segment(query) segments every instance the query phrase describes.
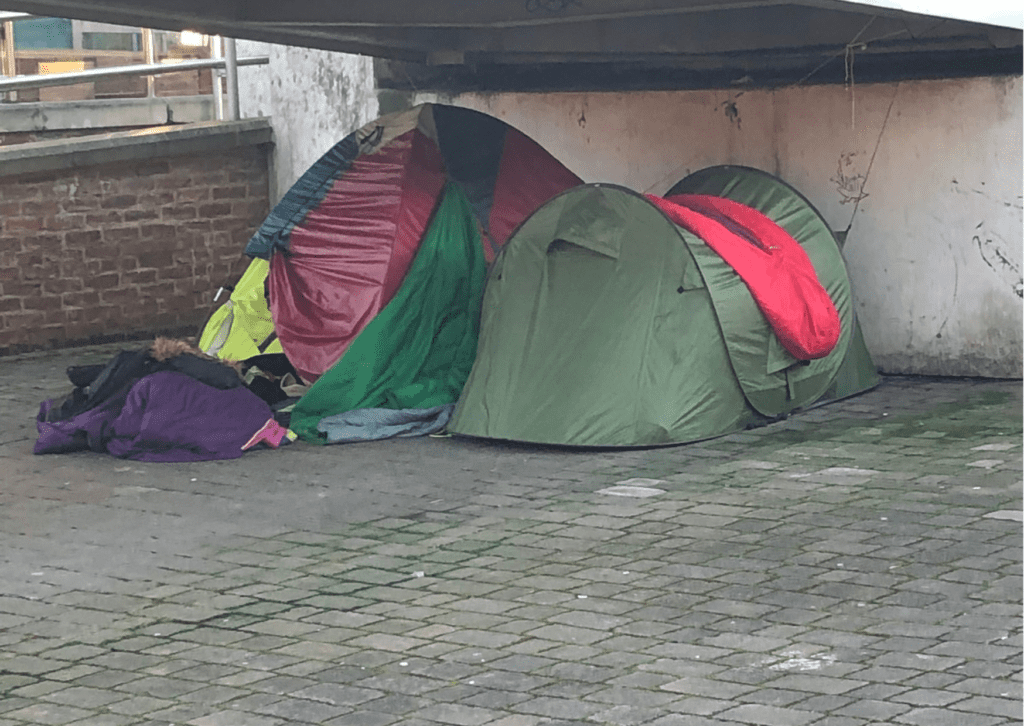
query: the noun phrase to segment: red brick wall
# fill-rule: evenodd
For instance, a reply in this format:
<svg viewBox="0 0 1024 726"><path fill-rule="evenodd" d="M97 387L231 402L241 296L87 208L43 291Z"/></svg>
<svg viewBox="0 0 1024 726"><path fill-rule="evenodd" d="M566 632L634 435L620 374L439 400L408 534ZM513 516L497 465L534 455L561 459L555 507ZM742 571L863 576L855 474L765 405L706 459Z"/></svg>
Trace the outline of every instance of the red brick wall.
<svg viewBox="0 0 1024 726"><path fill-rule="evenodd" d="M100 166L68 172L53 172L0 178L0 354L89 342L146 337L157 334L194 335L214 307L212 297L219 285L237 278L245 269L244 245L269 210L266 152L258 147L242 147L203 157L172 157Z"/></svg>

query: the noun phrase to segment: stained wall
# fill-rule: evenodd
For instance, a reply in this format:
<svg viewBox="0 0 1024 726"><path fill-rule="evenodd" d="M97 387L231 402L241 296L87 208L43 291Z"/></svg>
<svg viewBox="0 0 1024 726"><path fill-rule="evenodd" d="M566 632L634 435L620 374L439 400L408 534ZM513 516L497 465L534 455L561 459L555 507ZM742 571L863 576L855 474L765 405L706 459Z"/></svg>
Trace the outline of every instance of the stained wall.
<svg viewBox="0 0 1024 726"><path fill-rule="evenodd" d="M493 114L530 135L586 181L612 181L637 190L661 193L689 172L715 164L744 164L775 173L799 189L821 212L835 230L850 230L844 251L867 344L883 372L1020 378L1022 374L1022 167L1022 81L1018 76L863 85L806 87L759 91L742 90L620 93L467 94L449 98L421 95L418 100L442 100Z"/></svg>

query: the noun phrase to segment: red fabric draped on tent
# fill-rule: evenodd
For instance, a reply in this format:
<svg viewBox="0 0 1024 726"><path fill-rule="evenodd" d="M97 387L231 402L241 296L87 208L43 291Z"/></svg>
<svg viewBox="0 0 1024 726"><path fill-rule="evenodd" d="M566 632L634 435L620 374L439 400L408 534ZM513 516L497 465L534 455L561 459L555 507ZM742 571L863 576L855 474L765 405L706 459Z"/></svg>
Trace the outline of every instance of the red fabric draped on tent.
<svg viewBox="0 0 1024 726"><path fill-rule="evenodd" d="M651 195L646 196L676 223L698 236L732 267L744 282L785 349L797 359L810 360L827 356L838 343L840 332L839 315L830 297L819 281L811 261L799 243L770 219L756 210L725 198L686 194L662 198Z"/></svg>

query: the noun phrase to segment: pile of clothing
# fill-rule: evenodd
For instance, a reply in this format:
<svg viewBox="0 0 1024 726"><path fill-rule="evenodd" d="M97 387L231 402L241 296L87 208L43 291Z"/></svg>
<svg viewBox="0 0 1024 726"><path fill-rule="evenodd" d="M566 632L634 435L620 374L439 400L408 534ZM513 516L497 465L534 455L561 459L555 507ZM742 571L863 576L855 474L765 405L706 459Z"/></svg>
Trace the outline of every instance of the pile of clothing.
<svg viewBox="0 0 1024 726"><path fill-rule="evenodd" d="M276 405L287 402L279 387L269 383L279 377L268 374L246 376L254 366L227 362L205 355L186 341L158 337L150 347L120 352L104 365L71 366L66 373L75 388L67 397L43 401L37 419L38 438L33 451L37 454L92 450L122 458L153 462L178 462L236 458L252 448L277 447L296 438L275 416L267 397ZM264 360L264 368L273 367Z"/></svg>

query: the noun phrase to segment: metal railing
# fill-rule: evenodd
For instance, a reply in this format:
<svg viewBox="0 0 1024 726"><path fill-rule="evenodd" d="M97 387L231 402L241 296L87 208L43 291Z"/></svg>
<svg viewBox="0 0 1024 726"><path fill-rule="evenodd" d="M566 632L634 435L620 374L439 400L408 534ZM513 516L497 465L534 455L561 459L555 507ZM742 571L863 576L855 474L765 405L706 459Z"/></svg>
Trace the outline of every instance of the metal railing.
<svg viewBox="0 0 1024 726"><path fill-rule="evenodd" d="M99 68L61 73L17 76L14 65L13 21L35 17L29 14L0 11L0 24L3 28L3 46L0 51L3 62L0 72L0 104L5 100L15 101L18 91L73 85L111 78L146 76L146 97L155 97L155 75L210 69L220 71L215 75L214 92L217 119L236 120L240 117L237 66L264 65L269 63L269 57L263 56L237 59L234 38L213 38L213 50L215 57L208 59L196 59L157 63L152 29L142 29L142 37L144 64ZM220 76L225 79L226 88L222 91Z"/></svg>
<svg viewBox="0 0 1024 726"><path fill-rule="evenodd" d="M0 79L0 92L15 91L76 84L120 76L147 76L203 69L225 69L228 64L227 58L184 60L171 63L161 63L92 69L63 73L27 76ZM236 59L237 66L264 65L269 63L269 57L265 56Z"/></svg>

